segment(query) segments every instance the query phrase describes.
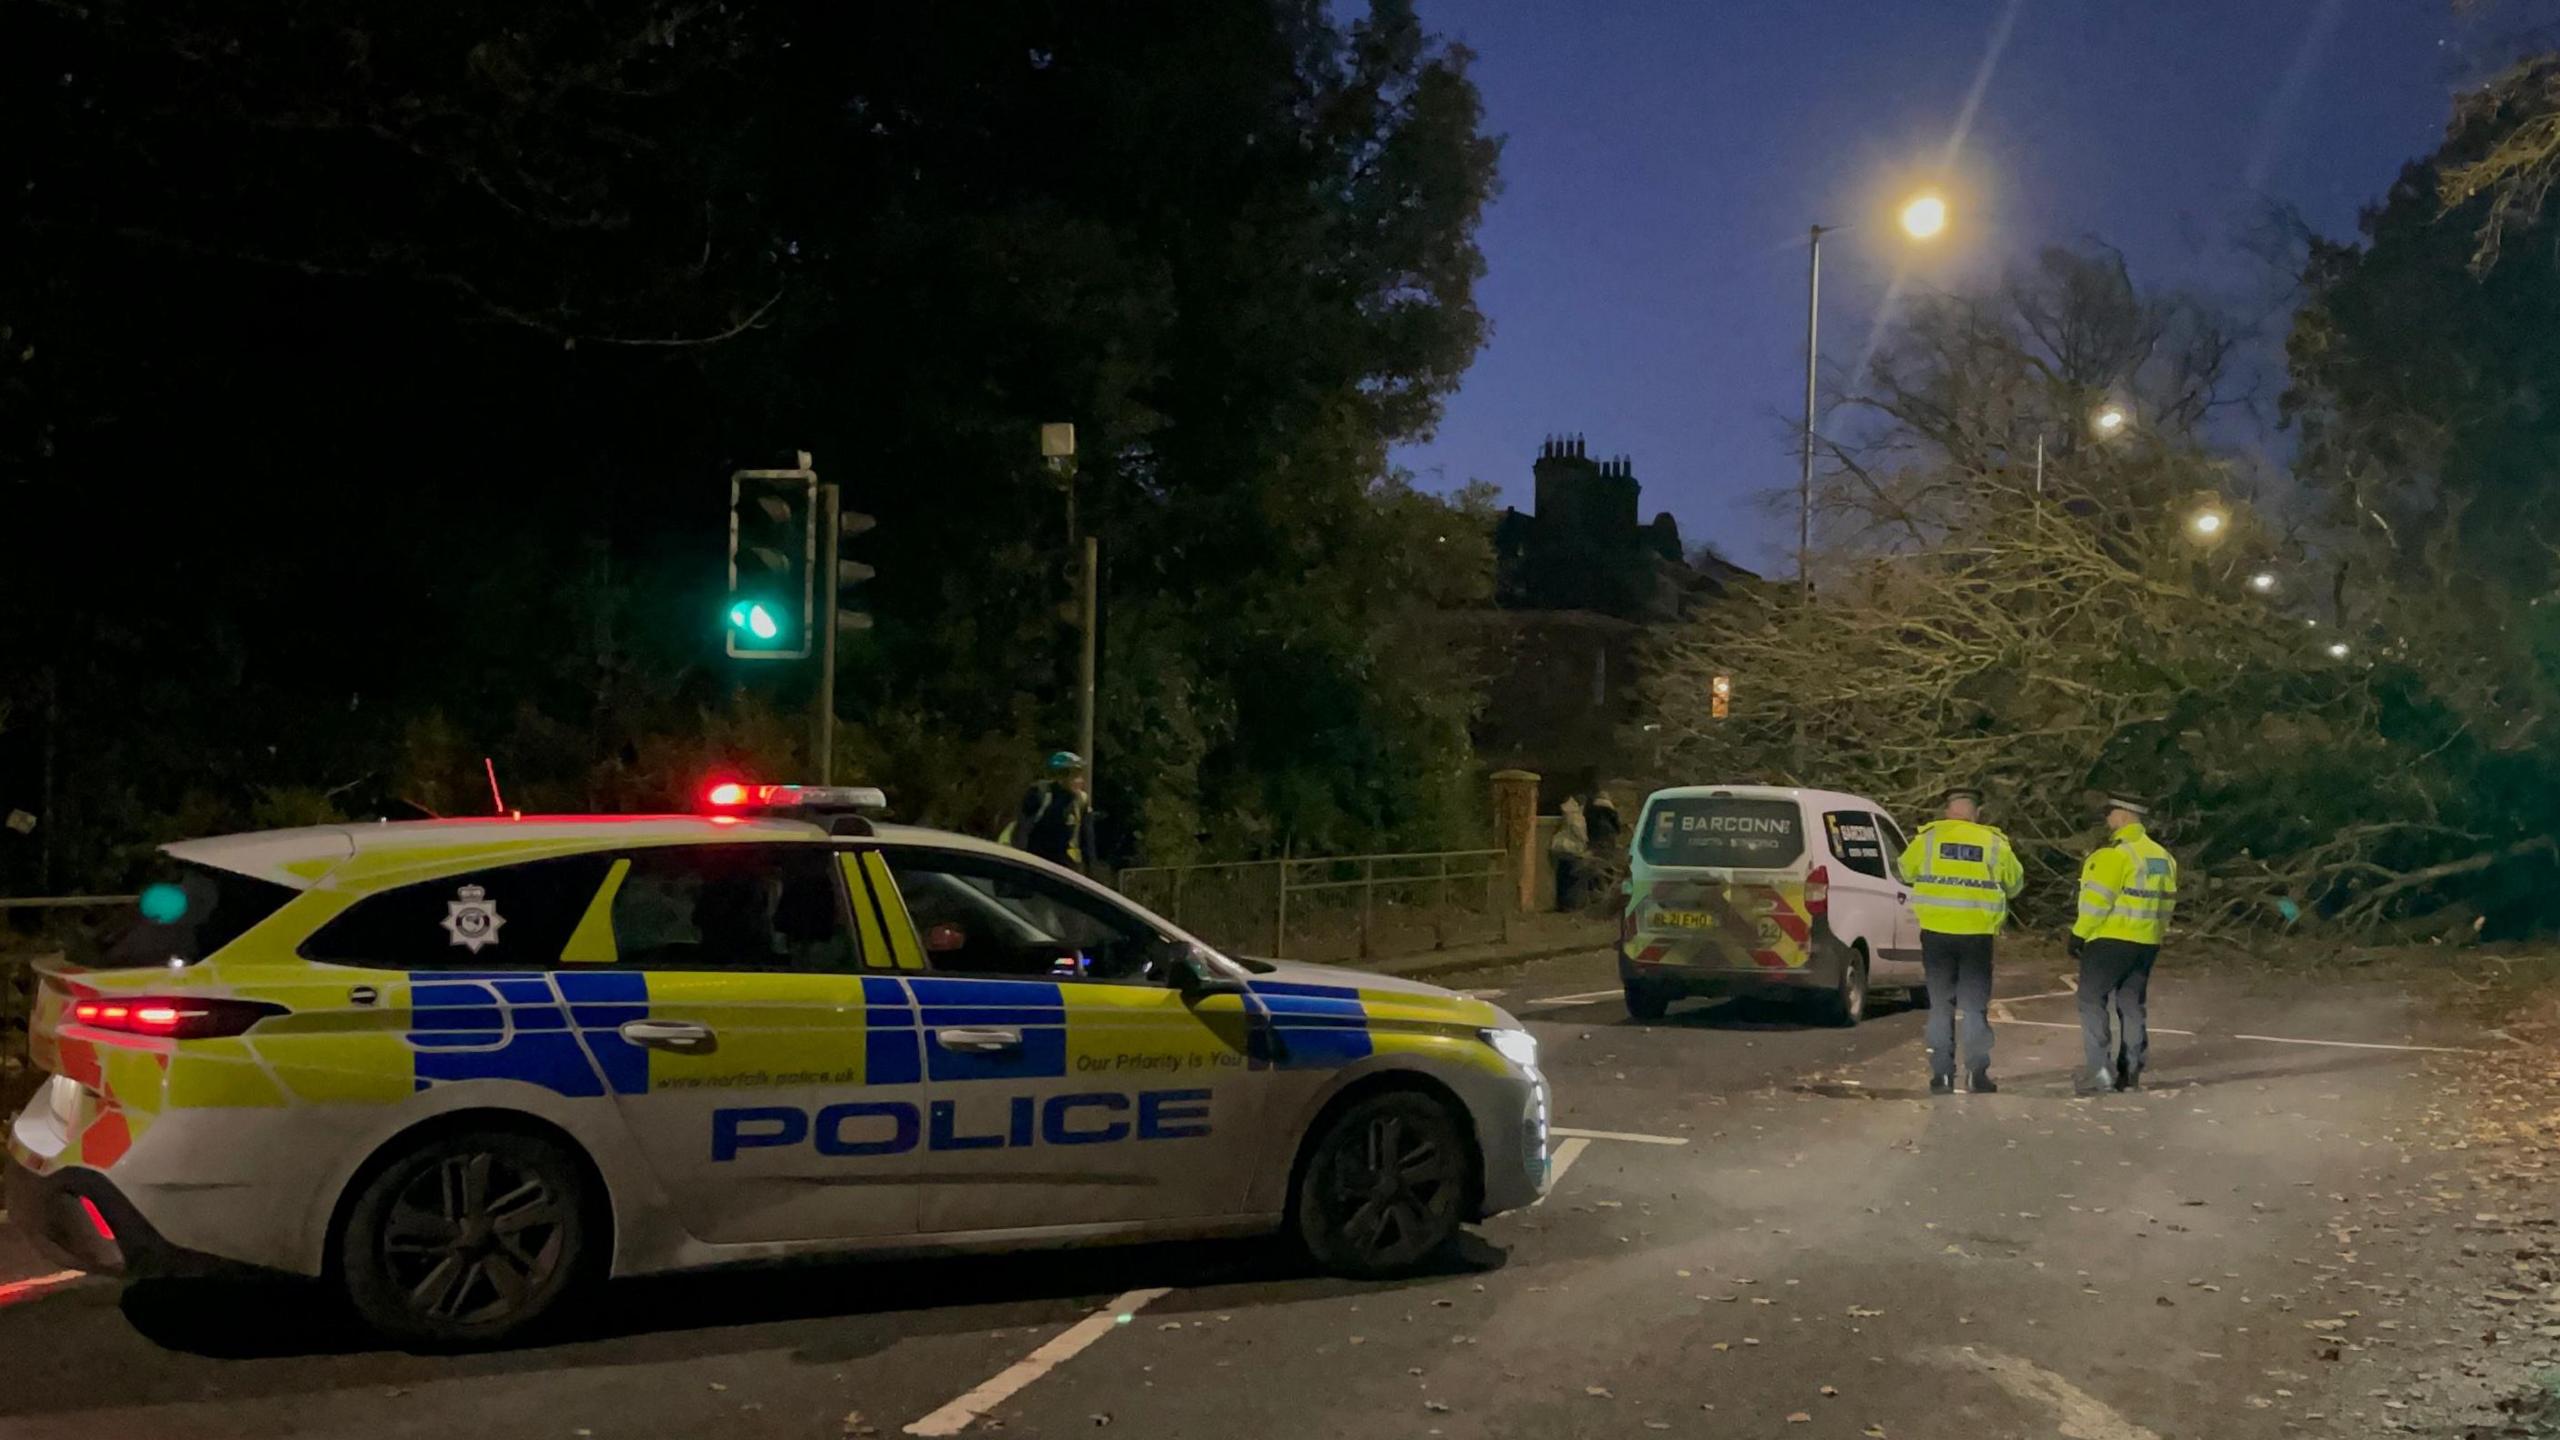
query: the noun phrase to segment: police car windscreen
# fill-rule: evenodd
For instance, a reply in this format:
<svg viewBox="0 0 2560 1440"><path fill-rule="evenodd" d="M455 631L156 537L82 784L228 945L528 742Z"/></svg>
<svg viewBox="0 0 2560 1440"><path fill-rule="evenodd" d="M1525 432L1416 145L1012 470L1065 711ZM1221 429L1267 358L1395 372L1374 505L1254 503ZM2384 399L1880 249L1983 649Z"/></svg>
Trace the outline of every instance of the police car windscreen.
<svg viewBox="0 0 2560 1440"><path fill-rule="evenodd" d="M1793 800L1711 796L1659 799L1647 814L1640 842L1645 860L1655 865L1739 869L1770 869L1790 866L1804 851L1797 804Z"/></svg>

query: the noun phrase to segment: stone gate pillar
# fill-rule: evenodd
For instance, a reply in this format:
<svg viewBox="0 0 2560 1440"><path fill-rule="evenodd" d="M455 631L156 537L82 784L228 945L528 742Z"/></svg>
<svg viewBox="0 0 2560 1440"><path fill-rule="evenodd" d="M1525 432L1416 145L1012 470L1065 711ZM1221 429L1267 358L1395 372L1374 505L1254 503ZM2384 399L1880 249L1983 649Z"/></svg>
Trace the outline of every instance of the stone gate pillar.
<svg viewBox="0 0 2560 1440"><path fill-rule="evenodd" d="M1536 813L1540 775L1522 770L1502 770L1490 777L1496 844L1507 853L1504 862L1513 883L1515 909L1524 913L1534 909L1540 857L1536 854Z"/></svg>

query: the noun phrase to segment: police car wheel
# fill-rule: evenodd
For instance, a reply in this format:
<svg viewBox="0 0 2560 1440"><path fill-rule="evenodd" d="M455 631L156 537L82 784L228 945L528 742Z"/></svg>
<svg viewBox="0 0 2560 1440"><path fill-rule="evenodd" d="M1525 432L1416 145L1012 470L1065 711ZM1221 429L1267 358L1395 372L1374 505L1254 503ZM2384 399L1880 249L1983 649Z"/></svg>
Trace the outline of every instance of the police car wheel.
<svg viewBox="0 0 2560 1440"><path fill-rule="evenodd" d="M1460 1226L1472 1158L1449 1109L1431 1096L1401 1090L1373 1096L1342 1109L1316 1141L1300 1182L1296 1211L1298 1235L1314 1261L1332 1273L1364 1278L1400 1274L1426 1262L1452 1242Z"/></svg>
<svg viewBox="0 0 2560 1440"><path fill-rule="evenodd" d="M501 1344L519 1337L555 1312L587 1268L588 1210L584 1172L559 1146L534 1136L500 1131L439 1136L402 1155L373 1176L351 1208L340 1246L340 1268L349 1297L362 1319L388 1338L424 1348L447 1349Z"/></svg>
<svg viewBox="0 0 2560 1440"><path fill-rule="evenodd" d="M1631 980L1624 982L1625 1003L1631 1017L1641 1020L1659 1020L1667 1013L1671 998L1667 992L1655 986Z"/></svg>

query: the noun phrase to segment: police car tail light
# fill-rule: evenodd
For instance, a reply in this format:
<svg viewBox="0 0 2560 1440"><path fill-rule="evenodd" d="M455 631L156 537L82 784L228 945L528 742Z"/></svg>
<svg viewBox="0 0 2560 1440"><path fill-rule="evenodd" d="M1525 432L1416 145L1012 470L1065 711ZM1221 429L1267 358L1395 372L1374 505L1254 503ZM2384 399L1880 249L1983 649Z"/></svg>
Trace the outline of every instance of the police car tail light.
<svg viewBox="0 0 2560 1440"><path fill-rule="evenodd" d="M1803 897L1805 908L1809 916L1827 913L1829 885L1830 879L1827 866L1817 865L1807 874L1803 889Z"/></svg>
<svg viewBox="0 0 2560 1440"><path fill-rule="evenodd" d="M92 1029L160 1038L185 1039L219 1038L240 1035L268 1016L287 1013L284 1007L261 1002L187 997L146 997L127 1000L83 1000L71 1006L72 1022Z"/></svg>

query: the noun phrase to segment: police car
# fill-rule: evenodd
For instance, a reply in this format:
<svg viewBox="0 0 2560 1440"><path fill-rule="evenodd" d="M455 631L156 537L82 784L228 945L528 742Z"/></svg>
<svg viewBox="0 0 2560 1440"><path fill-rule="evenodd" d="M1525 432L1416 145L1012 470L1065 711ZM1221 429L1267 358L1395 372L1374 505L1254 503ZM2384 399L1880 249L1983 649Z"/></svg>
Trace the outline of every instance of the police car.
<svg viewBox="0 0 2560 1440"><path fill-rule="evenodd" d="M92 958L43 975L31 1030L35 1060L51 1077L9 1129L7 1214L61 1260L95 1272L180 1276L243 1266L327 1280L386 1336L428 1348L494 1344L523 1334L594 1279L819 1253L1004 1247L1287 1231L1326 1269L1364 1277L1412 1269L1449 1243L1460 1224L1531 1203L1545 1189L1548 1094L1531 1036L1499 1008L1427 985L1335 969L1226 958L1111 891L1018 852L956 835L869 822L879 793L728 784L710 792L725 814L359 823L170 844L130 929Z"/></svg>

